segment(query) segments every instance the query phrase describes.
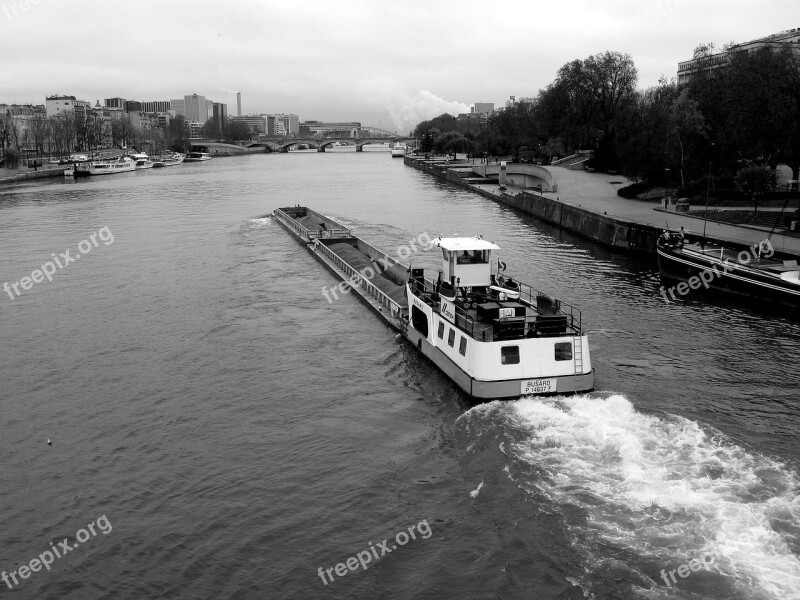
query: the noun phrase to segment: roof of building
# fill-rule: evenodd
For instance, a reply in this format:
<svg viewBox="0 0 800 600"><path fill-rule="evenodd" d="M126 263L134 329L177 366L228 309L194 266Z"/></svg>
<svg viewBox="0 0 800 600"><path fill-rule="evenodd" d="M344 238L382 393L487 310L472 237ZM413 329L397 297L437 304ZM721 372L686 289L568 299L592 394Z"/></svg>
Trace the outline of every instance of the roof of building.
<svg viewBox="0 0 800 600"><path fill-rule="evenodd" d="M479 237L458 237L444 238L440 237L433 240L433 244L442 248L448 251L477 250L496 250L501 248L489 241Z"/></svg>

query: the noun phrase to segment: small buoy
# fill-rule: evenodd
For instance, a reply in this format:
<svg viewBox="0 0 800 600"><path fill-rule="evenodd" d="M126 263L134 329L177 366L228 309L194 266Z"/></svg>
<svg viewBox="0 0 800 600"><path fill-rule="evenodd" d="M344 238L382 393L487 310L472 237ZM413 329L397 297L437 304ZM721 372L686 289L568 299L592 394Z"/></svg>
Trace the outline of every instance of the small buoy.
<svg viewBox="0 0 800 600"><path fill-rule="evenodd" d="M50 439L48 438L47 440L47 444L50 446L52 446L52 443Z"/></svg>

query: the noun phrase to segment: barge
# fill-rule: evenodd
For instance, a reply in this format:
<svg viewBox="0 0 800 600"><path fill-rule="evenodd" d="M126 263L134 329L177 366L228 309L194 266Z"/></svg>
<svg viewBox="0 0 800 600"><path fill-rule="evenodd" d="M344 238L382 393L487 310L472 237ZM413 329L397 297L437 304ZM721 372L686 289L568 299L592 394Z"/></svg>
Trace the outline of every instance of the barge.
<svg viewBox="0 0 800 600"><path fill-rule="evenodd" d="M679 282L677 290L681 294L703 287L722 292L792 308L800 307L800 268L796 259L782 259L777 257L768 239L751 247L730 245L726 246L704 240L690 240L683 233L666 230L656 242L659 267L662 279Z"/></svg>
<svg viewBox="0 0 800 600"><path fill-rule="evenodd" d="M503 263L499 261L493 273L494 254L500 247L479 237L436 238L432 244L440 249L442 262L436 278L426 278L424 269L402 264L357 237L338 223L305 207L275 209L272 217L282 225L318 259L361 299L447 375L457 386L471 397L483 400L509 398L531 395L588 392L594 388L594 373L579 310L508 276ZM375 266L370 275L365 265Z"/></svg>

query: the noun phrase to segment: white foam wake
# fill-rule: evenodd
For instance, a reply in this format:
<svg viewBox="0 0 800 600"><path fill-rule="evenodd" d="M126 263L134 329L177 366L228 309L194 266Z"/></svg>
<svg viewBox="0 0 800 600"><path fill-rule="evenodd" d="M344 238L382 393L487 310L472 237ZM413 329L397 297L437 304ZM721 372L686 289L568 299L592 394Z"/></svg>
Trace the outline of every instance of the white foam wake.
<svg viewBox="0 0 800 600"><path fill-rule="evenodd" d="M670 570L694 558L713 557L711 568L743 597L800 599L800 563L797 553L800 536L800 480L782 463L747 450L719 433L682 417L649 415L637 412L625 396L615 395L605 398L585 396L547 400L525 398L510 404L511 421L522 433L508 450L511 457L529 463L546 474L534 485L554 502L576 505L587 515L585 526L590 534Z"/></svg>

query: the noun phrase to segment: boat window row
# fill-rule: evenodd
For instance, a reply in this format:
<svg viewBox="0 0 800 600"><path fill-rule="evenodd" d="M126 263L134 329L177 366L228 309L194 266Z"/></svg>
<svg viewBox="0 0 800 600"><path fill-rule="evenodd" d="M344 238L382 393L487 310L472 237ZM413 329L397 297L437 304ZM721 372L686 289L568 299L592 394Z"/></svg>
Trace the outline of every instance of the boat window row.
<svg viewBox="0 0 800 600"><path fill-rule="evenodd" d="M463 334L460 338L459 347L459 353L464 357L466 353L467 343L467 339ZM450 347L454 347L455 339L455 330L450 327L448 335L448 344ZM439 339L444 339L444 334L445 326L444 322L440 322L439 325L437 334L438 334Z"/></svg>
<svg viewBox="0 0 800 600"><path fill-rule="evenodd" d="M503 346L501 349L501 364L505 365L520 364L520 355L519 346ZM554 359L557 361L565 361L573 359L573 344L570 342L559 342L554 344Z"/></svg>

